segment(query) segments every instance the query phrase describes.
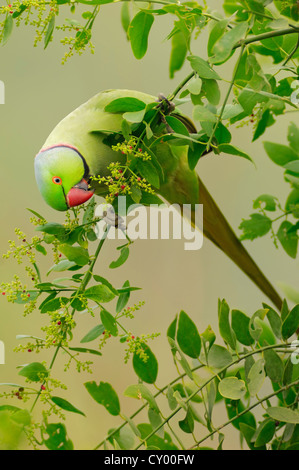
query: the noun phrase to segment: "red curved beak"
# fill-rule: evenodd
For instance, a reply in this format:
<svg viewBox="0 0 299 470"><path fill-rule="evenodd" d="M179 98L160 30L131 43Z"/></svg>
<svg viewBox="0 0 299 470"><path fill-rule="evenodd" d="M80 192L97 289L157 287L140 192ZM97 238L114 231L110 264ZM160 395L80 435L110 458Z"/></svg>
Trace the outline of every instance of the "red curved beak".
<svg viewBox="0 0 299 470"><path fill-rule="evenodd" d="M82 179L79 183L72 188L67 195L67 202L69 207L73 207L81 205L88 201L93 195L94 191L89 189L89 187L88 182L84 179Z"/></svg>

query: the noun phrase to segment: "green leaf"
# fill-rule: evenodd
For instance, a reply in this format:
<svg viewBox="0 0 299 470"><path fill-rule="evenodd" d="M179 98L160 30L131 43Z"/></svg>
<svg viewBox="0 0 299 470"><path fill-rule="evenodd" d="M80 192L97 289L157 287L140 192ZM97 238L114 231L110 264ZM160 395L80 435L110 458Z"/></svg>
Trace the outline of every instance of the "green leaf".
<svg viewBox="0 0 299 470"><path fill-rule="evenodd" d="M228 144L221 144L218 146L218 150L221 152L232 155L242 157L252 162L253 164L253 161L249 155L236 147L232 145Z"/></svg>
<svg viewBox="0 0 299 470"><path fill-rule="evenodd" d="M245 423L240 423L239 426L241 432L245 438L246 441L248 446L251 450L257 450L259 449L256 449L251 441L252 437L253 437L255 432L255 428L252 427ZM266 447L264 446L261 448L260 446L259 450L267 450L266 449Z"/></svg>
<svg viewBox="0 0 299 470"><path fill-rule="evenodd" d="M257 395L264 382L265 378L264 362L263 359L261 359L254 363L249 372L248 377L248 387L250 395L253 396Z"/></svg>
<svg viewBox="0 0 299 470"><path fill-rule="evenodd" d="M189 136L189 132L187 128L180 120L173 116L166 116L165 118L167 122L174 132L180 134L187 136Z"/></svg>
<svg viewBox="0 0 299 470"><path fill-rule="evenodd" d="M90 260L88 251L84 248L80 247L75 247L65 244L66 245L61 245L59 246L59 250L67 257L69 261L76 263L79 266L84 266L88 264Z"/></svg>
<svg viewBox="0 0 299 470"><path fill-rule="evenodd" d="M130 290L127 291L122 293L121 294L117 302L116 311L116 313L119 313L124 309L128 302L130 298ZM128 280L124 282L123 288L127 288L130 287L130 284Z"/></svg>
<svg viewBox="0 0 299 470"><path fill-rule="evenodd" d="M99 285L93 286L87 289L84 294L89 299L99 303L107 303L111 301L115 298L115 295L106 285L103 284Z"/></svg>
<svg viewBox="0 0 299 470"><path fill-rule="evenodd" d="M283 363L281 359L275 351L271 349L264 351L265 364L265 368L267 375L271 380L273 382L277 383L281 383L282 381L284 371L284 367Z"/></svg>
<svg viewBox="0 0 299 470"><path fill-rule="evenodd" d="M284 340L288 339L289 338L296 332L299 327L299 305L296 305L289 313L284 320L282 326L282 335Z"/></svg>
<svg viewBox="0 0 299 470"><path fill-rule="evenodd" d="M17 18L18 17L27 9L27 5L21 4L18 10L14 11L14 13L12 15L13 18Z"/></svg>
<svg viewBox="0 0 299 470"><path fill-rule="evenodd" d="M228 398L234 400L238 400L242 398L243 398L246 393L245 381L241 380L240 380L236 377L227 377L220 381L218 388L219 392L223 397Z"/></svg>
<svg viewBox="0 0 299 470"><path fill-rule="evenodd" d="M122 133L125 139L128 141L130 140L130 137L132 132L131 125L125 120L123 120L122 123L121 130L122 128Z"/></svg>
<svg viewBox="0 0 299 470"><path fill-rule="evenodd" d="M37 244L35 247L36 251L40 252L41 253L45 256L47 255L47 251L46 250L41 244Z"/></svg>
<svg viewBox="0 0 299 470"><path fill-rule="evenodd" d="M100 351L92 349L85 348L73 347L69 347L68 349L72 351L82 353L86 353L99 356L102 356L102 353Z"/></svg>
<svg viewBox="0 0 299 470"><path fill-rule="evenodd" d="M118 113L135 112L143 110L146 106L146 103L136 98L132 97L126 97L122 98L118 98L112 101L107 105L105 107L105 112L112 113Z"/></svg>
<svg viewBox="0 0 299 470"><path fill-rule="evenodd" d="M207 122L216 123L217 119L217 118L216 114L212 113L210 110L205 107L201 105L198 105L194 107L193 112L193 116L194 120L197 120L201 122Z"/></svg>
<svg viewBox="0 0 299 470"><path fill-rule="evenodd" d="M62 272L74 267L77 266L76 263L73 262L68 260L69 259L65 259L63 260L51 267L47 274L48 275L52 272Z"/></svg>
<svg viewBox="0 0 299 470"><path fill-rule="evenodd" d="M131 196L133 200L136 204L139 204L142 197L142 192L140 188L140 187L135 184L132 184L131 189Z"/></svg>
<svg viewBox="0 0 299 470"><path fill-rule="evenodd" d="M120 450L128 450L133 449L133 448L135 444L135 438L133 433L130 427L123 427L110 438L109 441L112 445L116 442L118 445ZM109 434L114 430L112 429L113 430L109 430ZM137 428L136 428L138 432L139 432Z"/></svg>
<svg viewBox="0 0 299 470"><path fill-rule="evenodd" d="M65 297L57 297L59 298L50 299L45 303L43 304L42 309L40 306L40 310L42 314L46 313L53 312L57 311L61 309L70 302L70 299L69 299Z"/></svg>
<svg viewBox="0 0 299 470"><path fill-rule="evenodd" d="M238 310L232 310L232 328L235 333L237 340L242 344L246 346L250 346L254 343L254 339L251 336L249 330L250 318L247 316L242 312Z"/></svg>
<svg viewBox="0 0 299 470"><path fill-rule="evenodd" d="M229 315L230 311L229 307L227 303L224 299L221 302L219 298L218 303L218 320L219 330L220 334L224 340L232 349L236 349L236 337L234 333L231 328L229 321Z"/></svg>
<svg viewBox="0 0 299 470"><path fill-rule="evenodd" d="M116 321L114 317L110 313L105 310L102 310L100 314L101 319L102 323L107 331L113 336L116 337L118 334L118 330Z"/></svg>
<svg viewBox="0 0 299 470"><path fill-rule="evenodd" d="M47 223L47 224L36 227L36 231L40 231L44 233L52 235L63 236L67 234L67 232L66 228L62 225L58 223Z"/></svg>
<svg viewBox="0 0 299 470"><path fill-rule="evenodd" d="M168 341L171 347L171 350L174 356L175 355L177 354L180 358L181 359L177 359L178 361L181 365L183 369L186 373L188 377L192 380L193 380L193 375L189 364L184 355L181 351L177 346L175 342L172 338L168 337Z"/></svg>
<svg viewBox="0 0 299 470"><path fill-rule="evenodd" d="M36 217L41 220L45 220L45 218L39 213L29 208L25 208L30 212Z"/></svg>
<svg viewBox="0 0 299 470"><path fill-rule="evenodd" d="M299 424L299 412L296 410L292 410L288 408L278 407L271 407L267 409L267 414L273 419L280 422L295 424Z"/></svg>
<svg viewBox="0 0 299 470"><path fill-rule="evenodd" d="M197 78L195 77L189 82L187 88L191 94L195 95L199 95L202 89L202 79L198 77Z"/></svg>
<svg viewBox="0 0 299 470"><path fill-rule="evenodd" d="M267 309L268 310L267 315L267 317L273 332L278 339L282 339L281 329L282 325L282 322L280 317L276 311L271 307L264 303L263 304L263 308Z"/></svg>
<svg viewBox="0 0 299 470"><path fill-rule="evenodd" d="M293 211L293 216L297 218L299 218L299 193L299 189L296 189L292 190L287 199L285 206L285 210L288 211ZM297 226L295 231L296 232L297 230Z"/></svg>
<svg viewBox="0 0 299 470"><path fill-rule="evenodd" d="M169 407L172 411L177 408L177 401L174 396L174 391L172 387L168 386L167 391L167 398Z"/></svg>
<svg viewBox="0 0 299 470"><path fill-rule="evenodd" d="M197 56L192 55L187 58L190 62L193 69L197 73L200 78L209 79L214 79L219 80L221 79L217 73L213 70L208 62L201 58Z"/></svg>
<svg viewBox="0 0 299 470"><path fill-rule="evenodd" d="M264 194L260 196L254 201L253 206L254 209L257 209L261 208L267 211L274 211L276 210L277 200L276 198L272 196L267 194Z"/></svg>
<svg viewBox="0 0 299 470"><path fill-rule="evenodd" d="M251 439L252 442L254 442L254 447L259 447L263 446L272 440L273 436L274 436L276 427L275 426L275 422L271 419L267 419L261 423Z"/></svg>
<svg viewBox="0 0 299 470"><path fill-rule="evenodd" d="M299 173L299 160L295 160L292 162L290 162L285 165L284 166L285 169L294 173Z"/></svg>
<svg viewBox="0 0 299 470"><path fill-rule="evenodd" d="M298 154L299 150L299 129L293 122L291 123L290 124L288 130L288 140L292 149Z"/></svg>
<svg viewBox="0 0 299 470"><path fill-rule="evenodd" d="M257 213L253 213L248 220L243 219L243 220L238 228L244 231L240 238L242 240L253 240L256 238L261 237L267 234L270 230L272 226L272 222L270 218L262 214Z"/></svg>
<svg viewBox="0 0 299 470"><path fill-rule="evenodd" d="M240 428L241 423L244 423L251 427L255 430L256 428L256 424L254 415L250 412L246 412L241 416L237 418L237 415L239 415L243 412L244 412L247 407L247 405L245 409L245 407L241 400L236 401L234 400L225 399L225 402L228 415L229 419L233 419L234 417L234 422L233 420L232 424L235 428L239 430Z"/></svg>
<svg viewBox="0 0 299 470"><path fill-rule="evenodd" d="M289 147L284 145L271 142L264 142L264 147L270 159L275 163L280 166L284 166L288 163L299 159L298 154L293 149Z"/></svg>
<svg viewBox="0 0 299 470"><path fill-rule="evenodd" d="M179 317L178 323L177 338L178 343L182 351L190 357L193 358L198 358L200 354L201 350L201 340L196 326L187 314L183 311L181 311Z"/></svg>
<svg viewBox="0 0 299 470"><path fill-rule="evenodd" d="M72 412L84 416L86 415L81 411L72 405L71 403L64 399L56 396L52 397L51 398L51 399L55 405L56 405L66 411Z"/></svg>
<svg viewBox="0 0 299 470"><path fill-rule="evenodd" d="M133 432L137 437L141 437L141 434L137 427L132 419L124 415L123 416L128 423L130 427Z"/></svg>
<svg viewBox="0 0 299 470"><path fill-rule="evenodd" d="M134 56L138 59L142 59L146 53L148 46L148 37L152 26L154 21L154 16L150 12L140 11L133 19L130 24L128 32Z"/></svg>
<svg viewBox="0 0 299 470"><path fill-rule="evenodd" d="M29 290L25 292L27 293L19 292L16 293L16 298L14 301L15 303L20 304L27 304L28 302L36 300L40 294L39 292ZM22 299L22 295L26 295L26 299Z"/></svg>
<svg viewBox="0 0 299 470"><path fill-rule="evenodd" d="M150 438L148 440L147 437L152 433L153 429L152 426L148 423L143 423L138 425L138 430L140 431L142 439L146 440L147 444L147 450L167 450L171 451L178 450L178 449L172 441L171 436L167 433L165 431L164 439L163 439L155 434Z"/></svg>
<svg viewBox="0 0 299 470"><path fill-rule="evenodd" d="M295 259L297 255L298 241L298 237L296 232L290 231L290 230L293 226L293 224L286 220L281 223L281 224L277 233L277 237L281 244L283 248L289 256Z"/></svg>
<svg viewBox="0 0 299 470"><path fill-rule="evenodd" d="M239 115L244 112L244 111L241 105L237 103L235 104L227 104L224 109L222 116L222 120L228 120L233 118ZM221 111L221 109L217 110L218 115Z"/></svg>
<svg viewBox="0 0 299 470"><path fill-rule="evenodd" d="M209 345L208 348L209 349L211 348L214 343L216 339L216 336L210 325L206 328L206 329L201 335L202 338L204 343Z"/></svg>
<svg viewBox="0 0 299 470"><path fill-rule="evenodd" d="M248 24L245 22L243 22L238 24L227 32L214 44L213 51L213 55L210 59L211 62L215 64L220 64L227 60L230 56L235 46L241 39L245 37L246 32L248 28Z"/></svg>
<svg viewBox="0 0 299 470"><path fill-rule="evenodd" d="M50 20L48 26L45 36L44 41L44 48L45 50L48 46L52 38L55 26L55 19L56 19L55 15L53 15Z"/></svg>
<svg viewBox="0 0 299 470"><path fill-rule="evenodd" d="M274 0L274 3L279 12L283 15L294 20L294 21L298 21L299 19L299 14L297 6L295 2L284 1L280 0Z"/></svg>
<svg viewBox="0 0 299 470"><path fill-rule="evenodd" d="M124 393L125 396L128 397L134 398L139 400L142 398L147 401L150 407L158 413L160 412L158 406L154 397L150 391L146 386L142 384L137 384L139 385L132 385L127 388Z"/></svg>
<svg viewBox="0 0 299 470"><path fill-rule="evenodd" d="M8 41L12 33L13 29L14 22L13 21L12 14L11 16L9 13L4 22L3 30L2 45L4 46Z"/></svg>
<svg viewBox="0 0 299 470"><path fill-rule="evenodd" d="M115 269L115 268L119 267L125 263L129 256L129 249L127 246L123 248L122 247L119 258L115 261L111 262L109 266L111 269Z"/></svg>
<svg viewBox="0 0 299 470"><path fill-rule="evenodd" d="M48 296L47 296L45 300L40 304L39 309L42 310L45 304L49 302L49 301L53 299L57 296L57 292L54 292L52 293Z"/></svg>
<svg viewBox="0 0 299 470"><path fill-rule="evenodd" d="M98 337L104 333L105 329L105 327L101 324L102 325L98 325L91 329L83 338L80 342L81 343L86 343L91 342L98 338Z"/></svg>
<svg viewBox="0 0 299 470"><path fill-rule="evenodd" d="M148 183L156 188L160 188L160 181L159 176L155 167L150 161L144 161L138 158L137 163L137 167L138 171L143 178L145 178Z"/></svg>
<svg viewBox="0 0 299 470"><path fill-rule="evenodd" d="M158 372L158 364L157 360L155 356L152 352L148 345L142 343L140 346L143 352L147 357L145 358L143 357L136 351L133 356L133 367L135 372L140 379L144 382L151 384L155 383L157 378Z"/></svg>
<svg viewBox="0 0 299 470"><path fill-rule="evenodd" d="M267 310L265 309L260 309L254 313L250 319L249 328L249 330L250 334L255 341L260 341L260 344L264 343L263 342L262 334L264 333L264 324L262 320L264 319L266 314L267 314ZM274 340L273 334L271 339L275 344L275 338ZM271 338L267 337L269 341L266 341L269 343Z"/></svg>
<svg viewBox="0 0 299 470"><path fill-rule="evenodd" d="M142 110L133 112L127 112L123 114L123 117L127 122L132 123L140 123L143 121L145 113L145 109Z"/></svg>
<svg viewBox="0 0 299 470"><path fill-rule="evenodd" d="M175 318L172 322L168 328L167 333L167 337L175 341L177 326L177 314Z"/></svg>
<svg viewBox="0 0 299 470"><path fill-rule="evenodd" d="M163 422L162 419L161 414L156 412L156 411L149 407L148 414L149 421L153 429L157 429L159 427L158 431L155 434L163 439L165 434L164 428L165 427L161 426Z"/></svg>
<svg viewBox="0 0 299 470"><path fill-rule="evenodd" d="M36 362L31 363L25 366L19 371L19 375L25 377L29 380L33 382L39 382L43 380L43 378L48 377L49 374L48 371L43 364Z"/></svg>
<svg viewBox="0 0 299 470"><path fill-rule="evenodd" d="M59 423L55 424L53 423L47 425L45 430L44 435L43 441L46 447L50 450L73 450L73 445L72 441L68 439L65 425ZM45 439L47 433L50 438Z"/></svg>
<svg viewBox="0 0 299 470"><path fill-rule="evenodd" d="M105 278L101 276L97 275L93 275L95 281L101 283L109 288L109 290L113 292L115 296L118 296L119 294L118 290L114 288L110 282Z"/></svg>
<svg viewBox="0 0 299 470"><path fill-rule="evenodd" d="M18 424L23 426L27 426L30 425L31 421L31 417L29 411L24 409L22 411L21 409L16 411L10 416L11 420Z"/></svg>
<svg viewBox="0 0 299 470"><path fill-rule="evenodd" d="M261 135L263 135L267 128L271 126L276 122L270 109L266 109L258 121L258 124L254 133L254 135L252 141L256 141Z"/></svg>
<svg viewBox="0 0 299 470"><path fill-rule="evenodd" d="M124 2L121 9L121 23L124 30L127 35L127 39L128 37L128 29L131 21L130 18L130 5L128 2Z"/></svg>
<svg viewBox="0 0 299 470"><path fill-rule="evenodd" d="M221 346L217 345L214 344L211 348L208 354L208 365L213 368L221 369L224 368L234 361L233 360L232 356L229 351L225 348Z"/></svg>
<svg viewBox="0 0 299 470"><path fill-rule="evenodd" d="M174 78L175 72L181 69L185 61L186 56L188 51L188 45L185 37L182 31L177 31L172 37L172 47L170 59L169 70L170 78Z"/></svg>
<svg viewBox="0 0 299 470"><path fill-rule="evenodd" d="M194 430L194 418L190 407L188 406L187 414L186 415L184 419L184 420L179 421L179 426L183 432L190 434L192 434Z"/></svg>
<svg viewBox="0 0 299 470"><path fill-rule="evenodd" d="M213 50L214 46L223 36L225 32L229 22L229 19L222 19L224 20L217 21L214 25L210 32L209 36L208 47L208 54L210 58L213 54Z"/></svg>
<svg viewBox="0 0 299 470"><path fill-rule="evenodd" d="M190 170L193 171L195 168L200 158L206 149L206 145L202 144L193 144L194 146L192 150L191 145L188 150L188 162Z"/></svg>
<svg viewBox="0 0 299 470"><path fill-rule="evenodd" d="M98 403L104 406L111 415L116 416L120 414L120 405L118 397L115 391L109 383L102 382L98 385L94 382L88 382L84 384L87 390L94 400Z"/></svg>

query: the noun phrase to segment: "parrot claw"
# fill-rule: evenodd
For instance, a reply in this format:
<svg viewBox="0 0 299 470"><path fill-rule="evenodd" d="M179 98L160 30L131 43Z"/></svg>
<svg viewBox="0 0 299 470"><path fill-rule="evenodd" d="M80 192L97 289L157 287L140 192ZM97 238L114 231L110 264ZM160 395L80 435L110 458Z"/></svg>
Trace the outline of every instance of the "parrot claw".
<svg viewBox="0 0 299 470"><path fill-rule="evenodd" d="M175 104L167 99L161 92L158 96L158 98L157 102L160 103L159 106L160 108L164 107L164 112L167 114L169 114L175 110Z"/></svg>

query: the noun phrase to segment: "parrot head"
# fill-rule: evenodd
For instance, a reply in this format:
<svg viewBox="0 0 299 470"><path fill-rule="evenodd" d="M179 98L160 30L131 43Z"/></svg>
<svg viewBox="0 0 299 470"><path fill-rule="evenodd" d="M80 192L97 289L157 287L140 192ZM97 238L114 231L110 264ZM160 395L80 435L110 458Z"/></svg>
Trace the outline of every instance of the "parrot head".
<svg viewBox="0 0 299 470"><path fill-rule="evenodd" d="M88 185L89 173L89 169L84 158L77 149L64 145L60 145L41 150L35 159L35 172L37 184L40 191L47 204L56 210L61 211L65 211L72 207L78 206L89 200L93 196L94 191L90 190Z"/></svg>

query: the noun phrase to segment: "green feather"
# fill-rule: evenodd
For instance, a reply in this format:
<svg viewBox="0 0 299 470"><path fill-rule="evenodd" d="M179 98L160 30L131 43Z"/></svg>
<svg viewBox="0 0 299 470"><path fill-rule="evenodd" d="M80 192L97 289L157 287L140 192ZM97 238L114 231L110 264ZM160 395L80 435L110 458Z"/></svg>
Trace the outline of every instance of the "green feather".
<svg viewBox="0 0 299 470"><path fill-rule="evenodd" d="M203 204L204 215L203 228L204 235L208 238L234 261L273 302L277 307L281 307L282 302L278 294L260 270L236 236L213 199L195 172L189 169L187 156L189 147L171 145L171 141L155 145L155 154L164 171L165 179L158 192L171 204ZM60 145L68 145L76 148L85 159L89 167L91 175L107 176L107 166L112 162L122 159L122 154L113 151L103 142L108 133L119 133L122 129L122 113L112 113L104 110L115 99L131 97L149 104L157 101L154 97L137 91L121 90L109 90L100 93L74 111L61 121L50 135L43 148ZM187 128L192 133L196 133L196 128L190 119L180 113L173 113ZM161 135L169 132L169 128L162 124L160 128ZM97 194L102 194L104 189L100 187L96 187ZM194 224L194 213L191 213L191 223ZM78 182L82 176L78 174Z"/></svg>

